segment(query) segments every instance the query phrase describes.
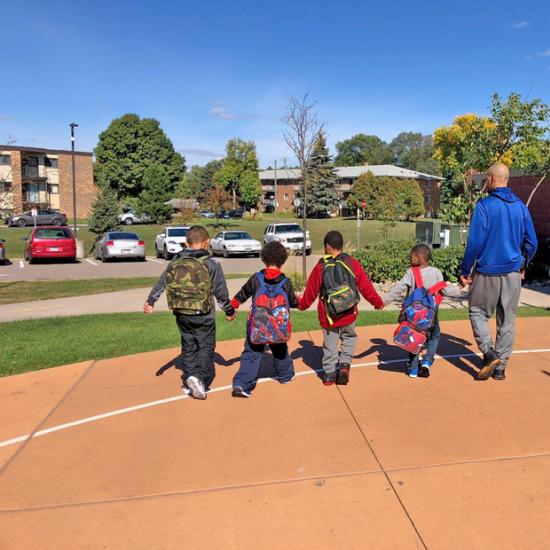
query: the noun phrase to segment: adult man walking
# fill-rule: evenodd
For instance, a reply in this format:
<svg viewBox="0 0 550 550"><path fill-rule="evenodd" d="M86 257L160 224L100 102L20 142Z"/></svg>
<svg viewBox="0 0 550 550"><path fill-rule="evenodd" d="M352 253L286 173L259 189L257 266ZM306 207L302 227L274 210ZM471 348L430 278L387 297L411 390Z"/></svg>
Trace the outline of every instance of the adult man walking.
<svg viewBox="0 0 550 550"><path fill-rule="evenodd" d="M530 213L524 203L518 199L508 187L509 170L504 164L496 163L488 170L486 186L489 196L479 201L474 210L460 278L463 285L471 285L469 304L469 316L475 338L483 357L483 365L478 374L478 380L486 380L491 376L497 380L504 380L506 365L513 348L515 332L515 321L524 271L526 266L536 252L537 241ZM494 346L488 323L496 309L497 326L496 339Z"/></svg>

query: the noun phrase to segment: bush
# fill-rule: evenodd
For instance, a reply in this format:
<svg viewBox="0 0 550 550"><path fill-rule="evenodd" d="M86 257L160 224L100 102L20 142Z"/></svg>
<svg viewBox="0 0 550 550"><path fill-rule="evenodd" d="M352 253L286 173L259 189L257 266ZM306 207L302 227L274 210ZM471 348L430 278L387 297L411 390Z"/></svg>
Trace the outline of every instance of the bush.
<svg viewBox="0 0 550 550"><path fill-rule="evenodd" d="M290 280L295 291L296 292L302 291L306 285L306 280L304 277L302 272L292 272L286 274Z"/></svg>
<svg viewBox="0 0 550 550"><path fill-rule="evenodd" d="M410 249L416 244L413 239L393 241L386 240L369 244L355 255L373 282L381 283L400 280L410 266ZM431 264L442 271L445 280L452 282L457 282L464 253L464 246L454 246L449 248L434 249Z"/></svg>
<svg viewBox="0 0 550 550"><path fill-rule="evenodd" d="M247 211L248 212L245 212L243 216L243 220L248 221L263 221L263 215L262 213L257 211L253 214L251 212Z"/></svg>

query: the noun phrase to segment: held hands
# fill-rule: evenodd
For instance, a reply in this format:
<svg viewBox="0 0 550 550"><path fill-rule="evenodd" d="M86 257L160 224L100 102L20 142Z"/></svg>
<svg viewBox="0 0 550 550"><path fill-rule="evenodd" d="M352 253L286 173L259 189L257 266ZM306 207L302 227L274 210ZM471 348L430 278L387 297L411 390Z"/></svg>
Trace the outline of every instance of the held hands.
<svg viewBox="0 0 550 550"><path fill-rule="evenodd" d="M154 307L154 306L146 302L143 307L143 310L144 314L149 314L153 313Z"/></svg>
<svg viewBox="0 0 550 550"><path fill-rule="evenodd" d="M460 285L464 287L472 284L472 277L470 276L467 277L463 275L461 275L459 279L460 279Z"/></svg>
<svg viewBox="0 0 550 550"><path fill-rule="evenodd" d="M235 310L233 314L229 316L230 315L226 315L226 320L230 322L234 320L237 316L237 310Z"/></svg>

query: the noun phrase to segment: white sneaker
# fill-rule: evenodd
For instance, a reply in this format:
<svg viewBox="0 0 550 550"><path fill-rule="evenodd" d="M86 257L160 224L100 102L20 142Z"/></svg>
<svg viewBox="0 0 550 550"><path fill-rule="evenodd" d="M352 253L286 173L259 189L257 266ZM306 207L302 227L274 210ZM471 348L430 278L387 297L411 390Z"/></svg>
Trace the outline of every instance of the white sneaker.
<svg viewBox="0 0 550 550"><path fill-rule="evenodd" d="M184 395L188 396L192 394L192 392L189 388L185 387L183 387L183 391Z"/></svg>
<svg viewBox="0 0 550 550"><path fill-rule="evenodd" d="M195 376L190 376L186 381L188 386L191 391L192 396L196 399L205 400L207 397L206 391L203 382Z"/></svg>

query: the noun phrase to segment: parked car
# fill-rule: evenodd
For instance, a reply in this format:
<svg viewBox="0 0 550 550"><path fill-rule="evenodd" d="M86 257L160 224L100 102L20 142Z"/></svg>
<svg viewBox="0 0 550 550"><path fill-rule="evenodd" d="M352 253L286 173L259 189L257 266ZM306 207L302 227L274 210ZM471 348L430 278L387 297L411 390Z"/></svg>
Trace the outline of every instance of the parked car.
<svg viewBox="0 0 550 550"><path fill-rule="evenodd" d="M6 256L5 244L5 240L4 239L0 239L0 264L5 265L7 261Z"/></svg>
<svg viewBox="0 0 550 550"><path fill-rule="evenodd" d="M211 246L213 255L222 255L227 258L231 255L236 255L245 254L252 255L260 257L261 243L250 236L247 232L237 231L221 231L211 240Z"/></svg>
<svg viewBox="0 0 550 550"><path fill-rule="evenodd" d="M103 234L101 238L96 241L94 248L94 255L95 259L105 262L115 258L134 258L144 262L146 258L145 244L136 233L119 231L113 231Z"/></svg>
<svg viewBox="0 0 550 550"><path fill-rule="evenodd" d="M190 226L166 226L162 233L158 234L155 239L155 253L157 258L163 257L166 260L170 260L173 256L181 251L185 247L187 242L186 237Z"/></svg>
<svg viewBox="0 0 550 550"><path fill-rule="evenodd" d="M38 209L36 220L36 225L65 226L67 225L67 218L65 214L55 210L49 209ZM21 227L30 226L34 226L35 222L30 210L21 213L23 214L9 216L6 220L6 224L10 226L17 226Z"/></svg>
<svg viewBox="0 0 550 550"><path fill-rule="evenodd" d="M227 213L229 217L229 218L238 219L242 219L244 216L245 210L243 209L235 209L231 210Z"/></svg>
<svg viewBox="0 0 550 550"><path fill-rule="evenodd" d="M33 228L31 232L30 236L25 238L26 244L24 254L25 260L32 264L39 259L67 259L72 261L76 261L76 240L71 230L65 227L51 226Z"/></svg>
<svg viewBox="0 0 550 550"><path fill-rule="evenodd" d="M303 250L304 234L302 227L296 223L281 223L268 225L264 231L264 242L279 241L290 251L299 251ZM306 253L307 255L311 254L311 243L309 231L306 234Z"/></svg>
<svg viewBox="0 0 550 550"><path fill-rule="evenodd" d="M208 210L203 210L199 212L200 216L206 218L215 218L215 214L212 211Z"/></svg>
<svg viewBox="0 0 550 550"><path fill-rule="evenodd" d="M147 223L151 220L147 215L143 214L138 216L133 209L131 209L118 216L120 222L126 225L139 224Z"/></svg>

